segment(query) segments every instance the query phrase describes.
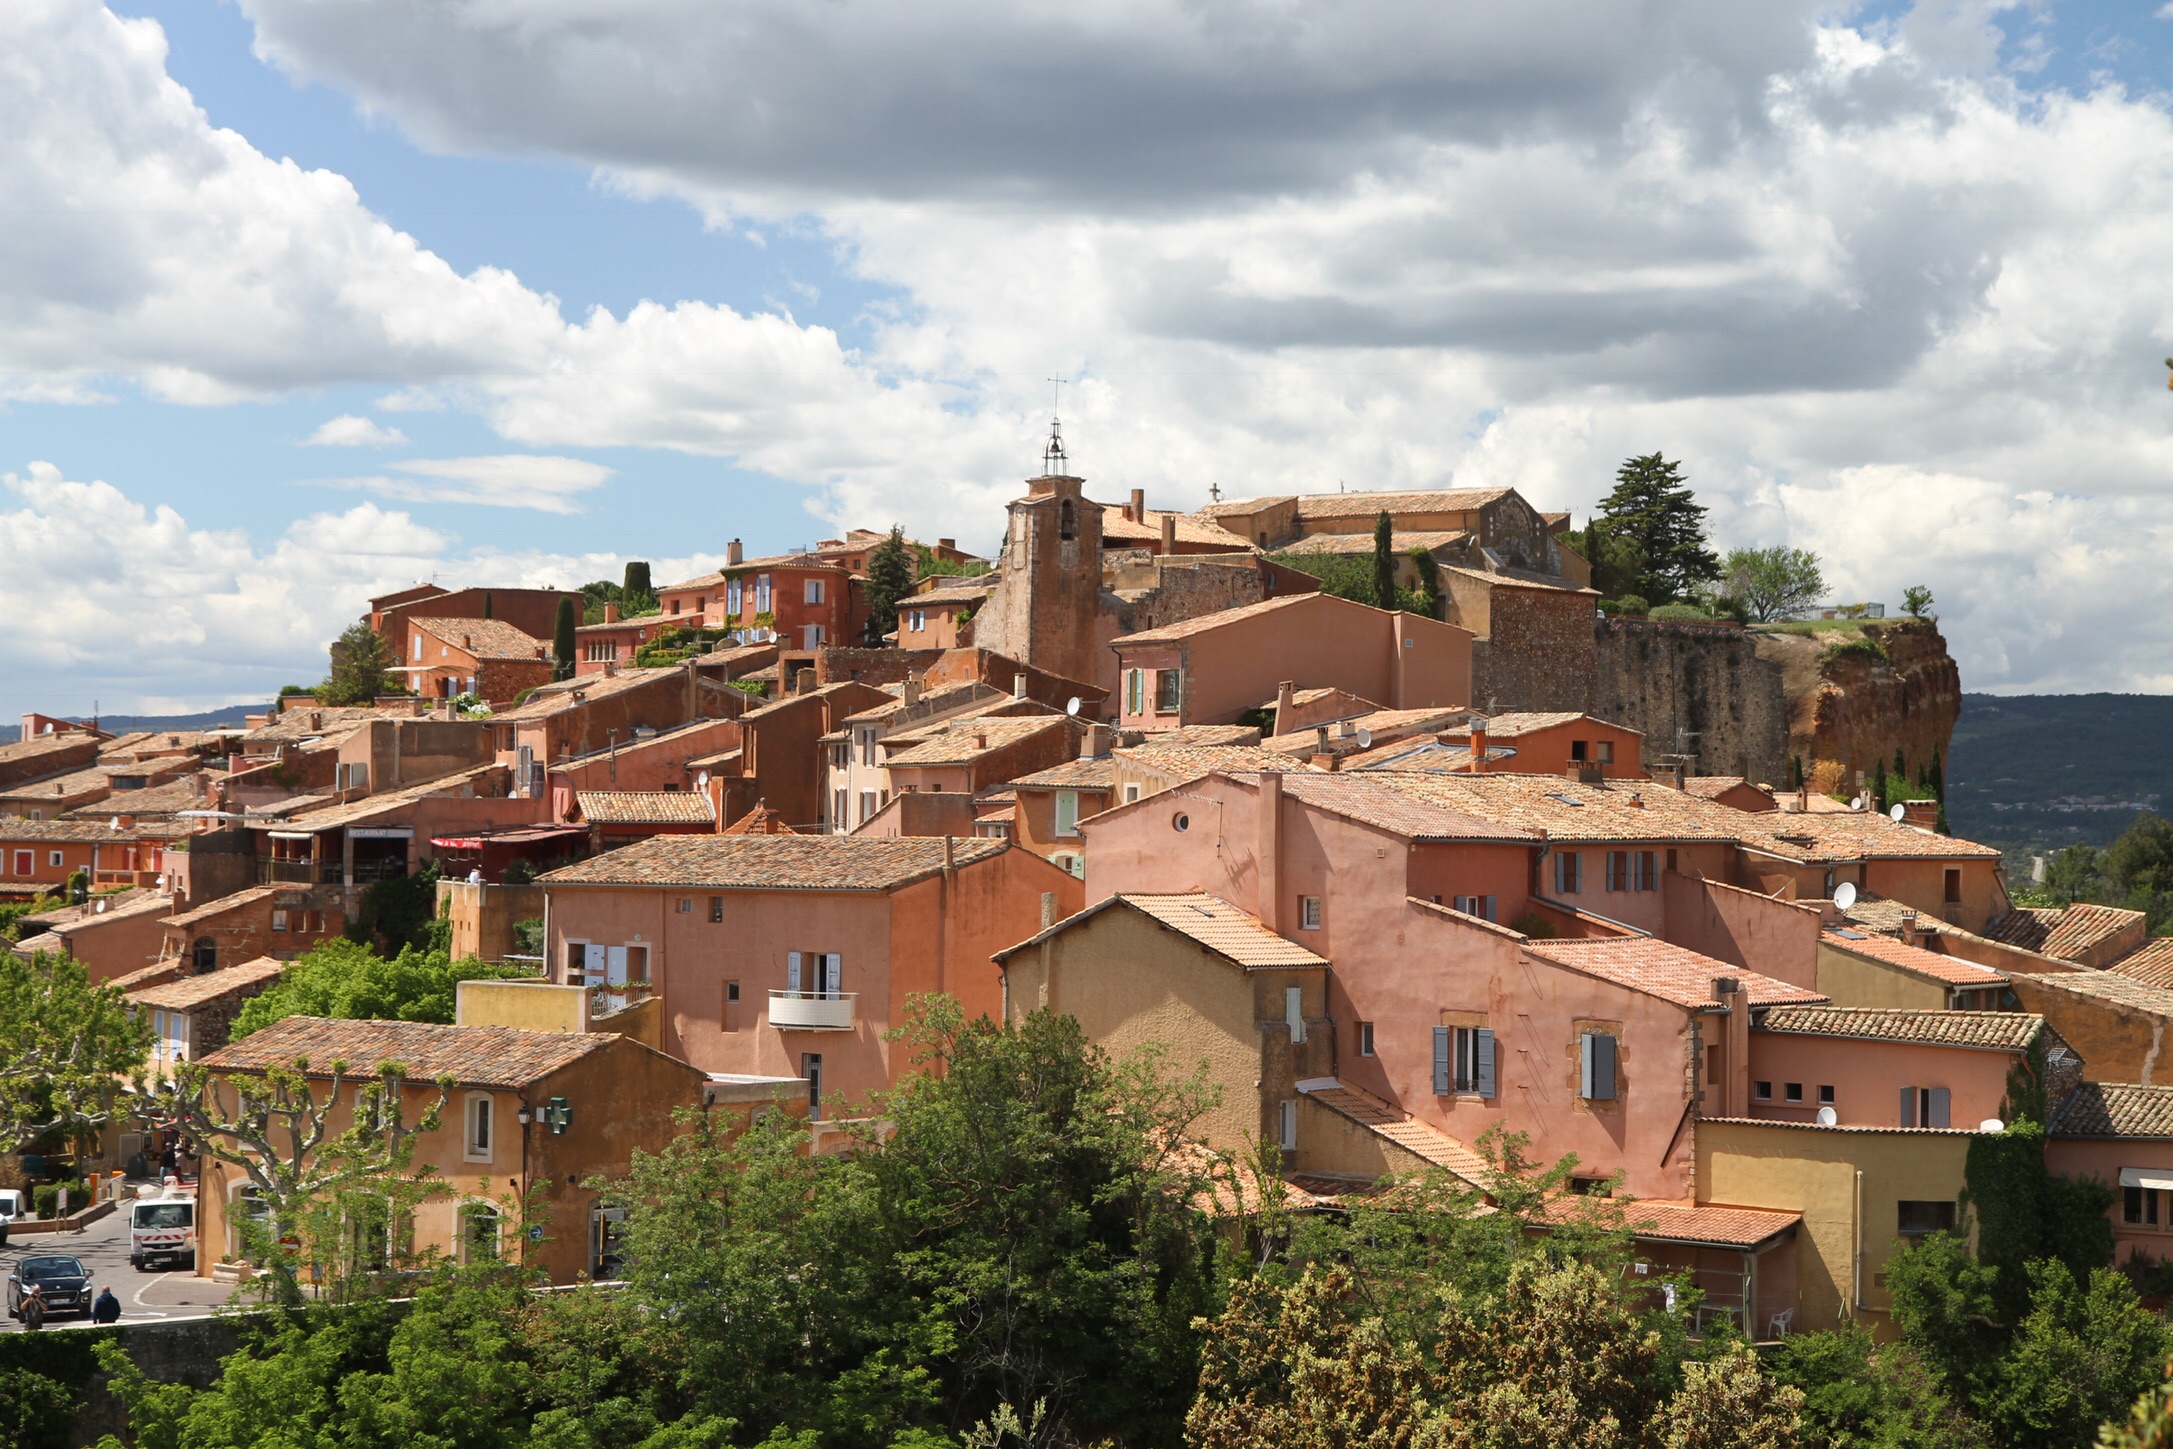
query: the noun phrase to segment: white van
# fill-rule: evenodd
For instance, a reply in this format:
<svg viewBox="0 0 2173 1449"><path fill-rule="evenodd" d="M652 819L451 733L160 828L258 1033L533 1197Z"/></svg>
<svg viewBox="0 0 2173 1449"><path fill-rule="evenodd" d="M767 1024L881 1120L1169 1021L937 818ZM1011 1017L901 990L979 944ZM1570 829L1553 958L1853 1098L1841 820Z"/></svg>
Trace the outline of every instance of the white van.
<svg viewBox="0 0 2173 1449"><path fill-rule="evenodd" d="M132 1204L130 1224L130 1263L140 1271L160 1262L175 1261L193 1271L197 1253L196 1202L193 1196L180 1195L169 1189L159 1197L138 1199Z"/></svg>
<svg viewBox="0 0 2173 1449"><path fill-rule="evenodd" d="M15 1189L0 1189L0 1222L12 1222L23 1218L26 1214L25 1193Z"/></svg>

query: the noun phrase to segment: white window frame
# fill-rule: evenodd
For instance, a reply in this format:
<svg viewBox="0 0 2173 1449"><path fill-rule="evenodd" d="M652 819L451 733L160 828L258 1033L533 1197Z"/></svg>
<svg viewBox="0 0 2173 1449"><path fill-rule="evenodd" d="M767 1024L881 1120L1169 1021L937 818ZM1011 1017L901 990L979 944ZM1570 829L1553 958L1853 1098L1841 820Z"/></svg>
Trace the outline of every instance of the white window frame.
<svg viewBox="0 0 2173 1449"><path fill-rule="evenodd" d="M64 864L64 853L59 850L51 850L48 854L48 865L53 868L61 868Z"/></svg>
<svg viewBox="0 0 2173 1449"><path fill-rule="evenodd" d="M1292 1045L1303 1044L1307 1039L1302 985L1291 985L1284 989L1284 1017L1289 1030Z"/></svg>
<svg viewBox="0 0 2173 1449"><path fill-rule="evenodd" d="M1280 1102L1278 1144L1281 1151L1286 1154L1294 1154L1298 1148L1297 1129L1298 1103L1294 1098Z"/></svg>
<svg viewBox="0 0 2173 1449"><path fill-rule="evenodd" d="M1060 790L1055 793L1054 812L1054 833L1059 836L1075 836L1079 834L1079 791Z"/></svg>
<svg viewBox="0 0 2173 1449"><path fill-rule="evenodd" d="M825 601L825 581L817 578L804 579L803 602L808 605L822 605Z"/></svg>
<svg viewBox="0 0 2173 1449"><path fill-rule="evenodd" d="M763 574L756 577L756 613L771 613L772 595L772 582L770 574Z"/></svg>
<svg viewBox="0 0 2173 1449"><path fill-rule="evenodd" d="M926 612L922 609L909 610L907 617L907 627L910 632L923 632L926 628Z"/></svg>
<svg viewBox="0 0 2173 1449"><path fill-rule="evenodd" d="M1316 931L1322 928L1323 905L1321 897L1300 895L1299 900L1299 929Z"/></svg>
<svg viewBox="0 0 2173 1449"><path fill-rule="evenodd" d="M1128 782L1123 786L1124 804L1135 803L1143 798L1143 786L1137 782Z"/></svg>
<svg viewBox="0 0 2173 1449"><path fill-rule="evenodd" d="M462 1149L464 1162L491 1163L494 1159L496 1128L494 1094L470 1091L464 1095L462 1111ZM479 1121L482 1125L481 1142L479 1147L477 1127Z"/></svg>

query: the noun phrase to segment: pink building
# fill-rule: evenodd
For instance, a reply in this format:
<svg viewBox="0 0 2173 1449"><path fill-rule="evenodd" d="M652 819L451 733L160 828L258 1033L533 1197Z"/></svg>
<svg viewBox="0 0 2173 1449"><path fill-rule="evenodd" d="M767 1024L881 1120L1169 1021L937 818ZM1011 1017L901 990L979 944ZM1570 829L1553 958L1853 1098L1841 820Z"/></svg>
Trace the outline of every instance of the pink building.
<svg viewBox="0 0 2173 1449"><path fill-rule="evenodd" d="M807 1078L818 1113L824 1101L860 1102L894 1082L906 1063L904 1049L885 1039L915 993L941 992L957 998L970 1016L1001 1013L999 975L991 955L1081 905L1080 883L1032 853L991 840L777 835L661 836L546 875L549 958L560 981L589 984L607 996L654 995L662 1000L662 1049L710 1073Z"/></svg>

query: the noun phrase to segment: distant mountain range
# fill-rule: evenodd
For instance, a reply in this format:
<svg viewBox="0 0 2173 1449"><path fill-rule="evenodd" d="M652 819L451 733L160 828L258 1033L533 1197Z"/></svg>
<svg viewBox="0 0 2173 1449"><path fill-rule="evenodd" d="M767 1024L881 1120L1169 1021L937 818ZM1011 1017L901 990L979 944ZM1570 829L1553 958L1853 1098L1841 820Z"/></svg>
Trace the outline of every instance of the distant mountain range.
<svg viewBox="0 0 2173 1449"><path fill-rule="evenodd" d="M2103 846L2118 836L2142 810L2173 814L2173 753L2165 745L2173 736L2173 696L2106 694L2007 696L1965 694L1946 765L1948 819L1956 835L2001 847L2009 856L2084 843Z"/></svg>
<svg viewBox="0 0 2173 1449"><path fill-rule="evenodd" d="M230 725L240 727L246 715L269 711L271 704L233 705L196 714L155 716L115 715L100 716L99 727L115 734L151 730L200 730ZM20 739L20 724L0 726L0 744L14 743Z"/></svg>

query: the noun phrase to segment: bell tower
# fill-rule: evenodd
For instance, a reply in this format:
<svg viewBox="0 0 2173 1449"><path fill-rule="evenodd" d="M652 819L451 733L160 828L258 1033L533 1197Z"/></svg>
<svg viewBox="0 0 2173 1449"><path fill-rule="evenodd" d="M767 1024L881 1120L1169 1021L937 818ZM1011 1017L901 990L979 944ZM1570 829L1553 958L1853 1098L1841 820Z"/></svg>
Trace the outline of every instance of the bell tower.
<svg viewBox="0 0 2173 1449"><path fill-rule="evenodd" d="M977 640L992 650L1069 679L1096 683L1106 671L1096 651L1097 624L1101 611L1102 547L1102 507L1083 496L1083 479L1071 474L1058 418L1052 417L1049 439L1042 453L1043 474L1026 480L1027 494L1010 503L998 588L977 622Z"/></svg>

